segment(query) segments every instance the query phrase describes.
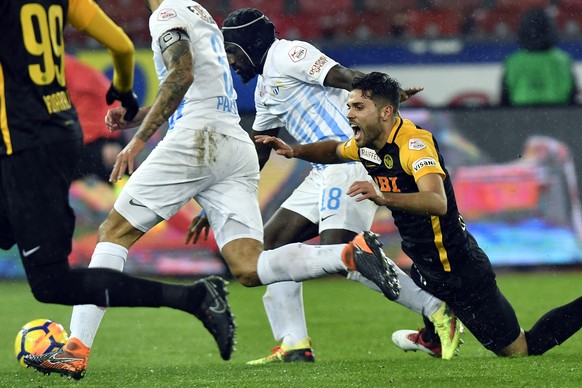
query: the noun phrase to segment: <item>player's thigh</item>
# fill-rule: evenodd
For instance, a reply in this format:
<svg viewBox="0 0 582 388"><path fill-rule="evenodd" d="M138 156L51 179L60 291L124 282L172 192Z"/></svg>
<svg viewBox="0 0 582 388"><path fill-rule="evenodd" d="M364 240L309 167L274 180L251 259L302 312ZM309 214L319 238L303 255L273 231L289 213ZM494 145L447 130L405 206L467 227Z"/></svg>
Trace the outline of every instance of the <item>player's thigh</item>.
<svg viewBox="0 0 582 388"><path fill-rule="evenodd" d="M298 215L309 221L312 225L318 225L320 221L320 202L321 190L323 182L323 176L321 172L315 169L312 169L306 178L301 183L281 205L281 208Z"/></svg>
<svg viewBox="0 0 582 388"><path fill-rule="evenodd" d="M72 248L72 239L75 222L75 215L69 203L70 180L81 150L81 144L80 140L67 141L23 151L2 159L1 168L2 203L3 211L1 224L8 232L1 243L8 246L13 240L18 244L25 268L53 262L66 262Z"/></svg>
<svg viewBox="0 0 582 388"><path fill-rule="evenodd" d="M262 247L263 237L263 223L259 205L258 192L259 174L256 150L252 144L237 140L233 140L216 147L221 150L216 159L216 163L212 171L217 178L193 197L205 210L219 248L236 239L247 238L259 241Z"/></svg>
<svg viewBox="0 0 582 388"><path fill-rule="evenodd" d="M492 351L497 353L504 349L516 341L520 335L521 329L515 312L512 306L497 287L487 298L479 300L472 304L461 307L457 306L451 306L459 318L467 328L484 347Z"/></svg>
<svg viewBox="0 0 582 388"><path fill-rule="evenodd" d="M318 226L300 214L285 208L279 208L265 224L264 231L265 249L273 249L291 243L298 242L302 242L317 236L318 234Z"/></svg>
<svg viewBox="0 0 582 388"><path fill-rule="evenodd" d="M348 196L347 193L351 185L356 181L369 180L371 179L360 163L329 165L322 172L323 178L319 197L320 225L319 229L320 233L327 230L342 230L351 231L357 233L371 228L377 208L377 205L370 201L365 201L357 202L355 198Z"/></svg>

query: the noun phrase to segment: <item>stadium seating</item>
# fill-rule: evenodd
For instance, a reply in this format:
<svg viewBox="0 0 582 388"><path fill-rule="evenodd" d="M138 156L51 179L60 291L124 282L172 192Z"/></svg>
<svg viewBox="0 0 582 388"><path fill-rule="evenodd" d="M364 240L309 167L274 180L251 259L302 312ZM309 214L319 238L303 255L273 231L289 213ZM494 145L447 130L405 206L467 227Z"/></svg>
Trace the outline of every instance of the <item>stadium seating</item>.
<svg viewBox="0 0 582 388"><path fill-rule="evenodd" d="M498 39L514 39L521 13L534 7L547 7L555 16L561 32L567 37L580 37L582 33L582 0L403 0L397 1L377 0L199 0L212 15L220 26L228 13L241 7L252 7L260 9L275 22L280 37L292 39L350 41L359 41L406 38L419 39L425 38L432 39L471 36ZM150 41L148 26L149 13L141 0L108 0L99 3L109 16L125 30L137 46L148 46ZM68 28L66 32L67 41L73 46L95 47L99 45L85 36Z"/></svg>
<svg viewBox="0 0 582 388"><path fill-rule="evenodd" d="M230 0L230 9L235 10L241 8L255 8L260 10L268 16L271 17L271 15L280 14L285 12L286 2L285 0Z"/></svg>
<svg viewBox="0 0 582 388"><path fill-rule="evenodd" d="M411 10L406 13L407 21L407 34L416 38L424 37L429 38L439 38L456 36L460 34L461 20L462 15L460 11L452 9L430 9L426 10Z"/></svg>

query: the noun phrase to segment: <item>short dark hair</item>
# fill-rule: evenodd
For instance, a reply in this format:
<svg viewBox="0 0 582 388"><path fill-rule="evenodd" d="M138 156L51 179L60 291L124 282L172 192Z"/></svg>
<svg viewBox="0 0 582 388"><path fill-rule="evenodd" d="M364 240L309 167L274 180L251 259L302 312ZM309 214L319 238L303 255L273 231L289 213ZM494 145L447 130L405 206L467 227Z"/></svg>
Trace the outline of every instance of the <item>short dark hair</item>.
<svg viewBox="0 0 582 388"><path fill-rule="evenodd" d="M558 35L557 28L554 21L544 8L534 8L524 13L521 18L518 28L518 44L520 48L530 51L545 51L550 49L556 45L558 40Z"/></svg>
<svg viewBox="0 0 582 388"><path fill-rule="evenodd" d="M356 77L352 82L352 89L357 89L362 91L363 95L373 100L375 104L382 103L390 103L396 112L399 108L401 87L399 82L384 73L376 72L372 72L361 77Z"/></svg>

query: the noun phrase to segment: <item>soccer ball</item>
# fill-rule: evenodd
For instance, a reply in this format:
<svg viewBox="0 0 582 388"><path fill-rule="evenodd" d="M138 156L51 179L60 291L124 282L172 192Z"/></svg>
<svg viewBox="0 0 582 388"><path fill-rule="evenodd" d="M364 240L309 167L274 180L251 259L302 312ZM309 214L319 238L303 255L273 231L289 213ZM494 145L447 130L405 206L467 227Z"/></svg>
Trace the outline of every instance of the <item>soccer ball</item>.
<svg viewBox="0 0 582 388"><path fill-rule="evenodd" d="M15 342L15 350L16 358L22 366L26 366L23 361L24 356L31 354L38 355L51 352L63 346L68 339L68 335L62 325L47 319L36 319L24 325L17 334Z"/></svg>

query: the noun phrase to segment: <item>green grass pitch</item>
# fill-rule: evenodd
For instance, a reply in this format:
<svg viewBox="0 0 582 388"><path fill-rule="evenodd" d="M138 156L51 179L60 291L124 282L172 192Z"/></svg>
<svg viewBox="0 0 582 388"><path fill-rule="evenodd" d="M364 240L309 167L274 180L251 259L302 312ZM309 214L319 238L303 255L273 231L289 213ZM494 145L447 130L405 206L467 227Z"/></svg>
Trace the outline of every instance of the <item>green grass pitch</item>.
<svg viewBox="0 0 582 388"><path fill-rule="evenodd" d="M387 386L432 387L436 386L509 387L582 387L582 332L542 356L516 359L500 359L480 346L469 332L465 332L459 357L449 361L432 358L421 352L404 352L394 347L390 339L392 331L403 328L415 329L421 325L420 317L354 282L333 278L306 282L303 288L309 329L317 360L315 364L281 364L253 367L245 365L246 361L267 355L275 344L262 305L263 287L248 289L235 282L229 285L231 305L237 319L237 346L231 362L222 361L211 337L196 319L184 313L170 309L125 308L111 309L106 314L93 348L88 371L84 379L76 383L54 374L47 377L17 364L13 349L15 336L22 325L35 318L47 318L60 322L68 329L71 308L66 306L48 305L35 302L25 282L0 282L0 387L82 386L101 387L281 387L301 386L324 387L374 387ZM522 327L527 329L546 311L582 295L582 272L548 273L503 274L498 277L501 289L516 308Z"/></svg>

